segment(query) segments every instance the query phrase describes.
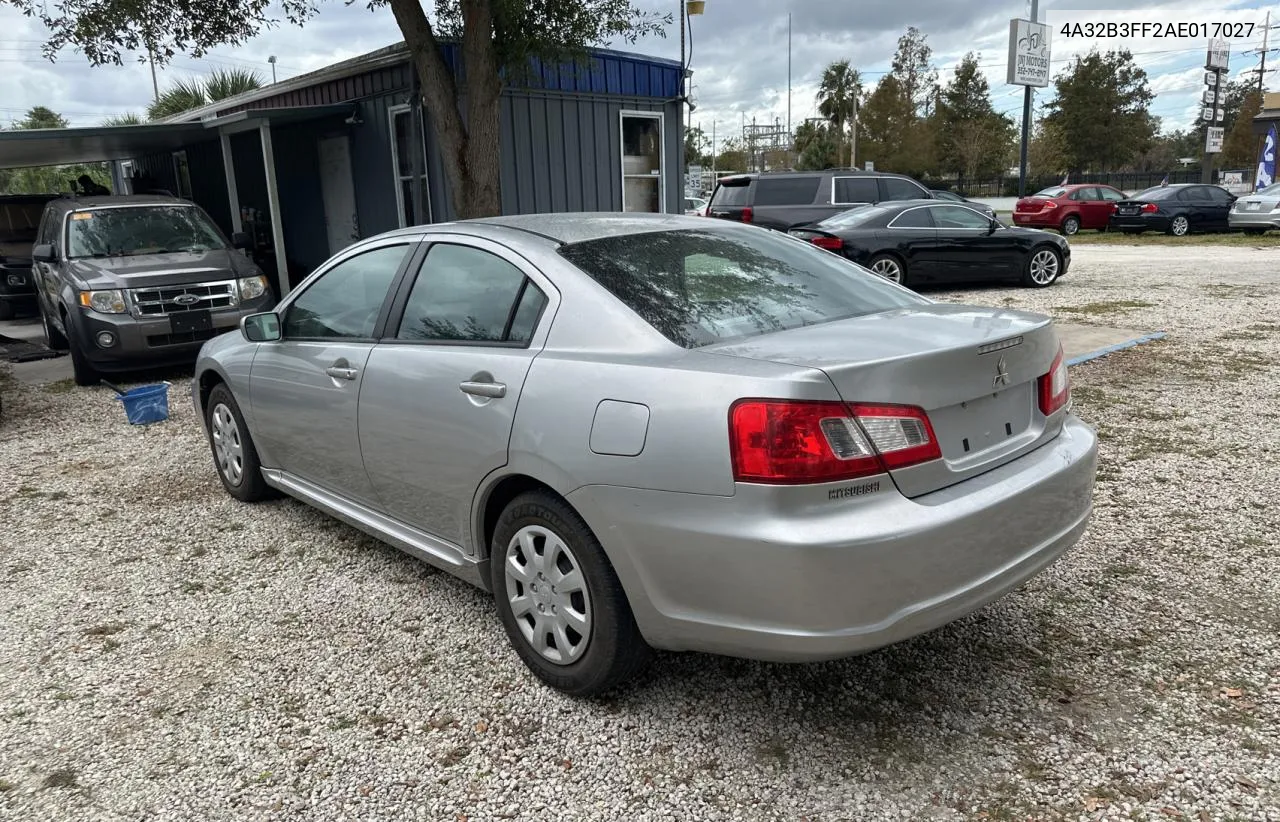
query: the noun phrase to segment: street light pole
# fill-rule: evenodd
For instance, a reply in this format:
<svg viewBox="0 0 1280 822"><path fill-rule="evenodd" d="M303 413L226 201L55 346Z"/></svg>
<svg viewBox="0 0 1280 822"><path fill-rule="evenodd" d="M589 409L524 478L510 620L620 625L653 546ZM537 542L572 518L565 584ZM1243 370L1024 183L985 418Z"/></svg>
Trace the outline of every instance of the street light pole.
<svg viewBox="0 0 1280 822"><path fill-rule="evenodd" d="M1029 84L1024 89L1023 119L1020 149L1019 182L1019 198L1024 197L1026 193L1029 135L1031 128L1032 102L1032 88ZM1038 22L1038 0L1030 0L1030 18L1032 22Z"/></svg>

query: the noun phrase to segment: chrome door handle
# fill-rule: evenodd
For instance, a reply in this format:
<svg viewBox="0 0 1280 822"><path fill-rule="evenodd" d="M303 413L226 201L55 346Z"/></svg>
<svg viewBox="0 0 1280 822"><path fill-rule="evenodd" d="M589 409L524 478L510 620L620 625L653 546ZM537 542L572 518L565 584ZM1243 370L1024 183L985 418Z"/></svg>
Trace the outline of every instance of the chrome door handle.
<svg viewBox="0 0 1280 822"><path fill-rule="evenodd" d="M506 391L506 385L501 383L491 382L485 382L465 381L459 384L460 390L468 394L476 396L492 398L500 398L505 397Z"/></svg>
<svg viewBox="0 0 1280 822"><path fill-rule="evenodd" d="M356 379L358 371L354 368L333 366L326 369L325 373L333 378L351 381Z"/></svg>

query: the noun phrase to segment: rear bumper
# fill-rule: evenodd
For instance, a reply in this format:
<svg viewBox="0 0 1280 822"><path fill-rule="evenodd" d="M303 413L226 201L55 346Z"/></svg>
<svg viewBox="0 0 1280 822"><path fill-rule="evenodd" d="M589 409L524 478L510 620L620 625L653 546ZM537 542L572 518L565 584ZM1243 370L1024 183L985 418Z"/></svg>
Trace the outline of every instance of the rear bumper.
<svg viewBox="0 0 1280 822"><path fill-rule="evenodd" d="M1093 429L1069 415L1058 438L1017 460L946 489L913 499L903 498L885 476L880 491L851 505L847 500L828 501L827 486L812 488L812 501L780 511L770 491L740 484L734 497L703 496L589 485L568 495L601 540L624 585L643 634L653 646L665 649L702 651L774 661L813 661L859 654L935 629L995 600L1044 569L1079 539L1090 517L1097 449Z"/></svg>
<svg viewBox="0 0 1280 822"><path fill-rule="evenodd" d="M1138 215L1111 215L1109 222L1109 228L1118 230L1133 229L1164 231L1168 230L1170 226L1170 219L1164 215L1140 214Z"/></svg>
<svg viewBox="0 0 1280 822"><path fill-rule="evenodd" d="M1056 210L1051 212L1043 213L1037 212L1033 213L1013 212L1012 219L1015 225L1020 227L1041 228L1059 228L1062 219Z"/></svg>
<svg viewBox="0 0 1280 822"><path fill-rule="evenodd" d="M1257 228L1262 229L1280 229L1280 212L1233 212L1228 212L1228 221L1230 228L1235 229Z"/></svg>

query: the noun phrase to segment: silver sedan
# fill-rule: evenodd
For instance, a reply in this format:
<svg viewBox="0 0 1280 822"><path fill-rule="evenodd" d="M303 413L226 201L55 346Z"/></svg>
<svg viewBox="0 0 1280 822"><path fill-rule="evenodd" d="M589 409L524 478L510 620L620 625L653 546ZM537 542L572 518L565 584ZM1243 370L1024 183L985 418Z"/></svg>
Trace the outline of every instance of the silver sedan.
<svg viewBox="0 0 1280 822"><path fill-rule="evenodd" d="M936 628L989 603L1042 570L1078 540L1090 517L1096 458L1095 432L1069 412L1070 387L1060 341L1048 317L1016 311L935 303L808 243L752 226L675 215L561 214L496 218L403 229L360 242L321 266L271 312L245 318L240 331L207 342L197 363L193 395L225 490L245 502L284 492L491 592L508 637L529 669L550 685L577 696L602 692L633 676L655 649L700 651L779 661L821 660L859 654Z"/></svg>
<svg viewBox="0 0 1280 822"><path fill-rule="evenodd" d="M1242 230L1247 234L1261 234L1270 229L1280 229L1280 183L1276 183L1251 194L1241 196L1236 200L1228 214L1229 227L1233 230Z"/></svg>

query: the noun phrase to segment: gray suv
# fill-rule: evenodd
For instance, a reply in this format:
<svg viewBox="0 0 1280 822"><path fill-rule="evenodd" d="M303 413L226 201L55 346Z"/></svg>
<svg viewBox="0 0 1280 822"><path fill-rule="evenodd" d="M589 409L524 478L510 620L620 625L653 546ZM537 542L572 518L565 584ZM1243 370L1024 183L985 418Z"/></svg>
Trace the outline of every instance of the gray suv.
<svg viewBox="0 0 1280 822"><path fill-rule="evenodd" d="M858 206L898 200L936 199L931 190L907 176L883 172L868 172L855 169L829 169L822 171L749 173L720 178L707 209L707 216L749 223L781 231L816 223Z"/></svg>
<svg viewBox="0 0 1280 822"><path fill-rule="evenodd" d="M269 282L259 268L238 249L247 245L247 238L238 234L232 244L201 208L185 200L156 196L109 196L55 199L46 206L32 251L34 279L47 342L54 349L69 350L77 385L97 384L100 374L193 362L202 344L220 333L236 329L242 316L268 310L274 303Z"/></svg>

